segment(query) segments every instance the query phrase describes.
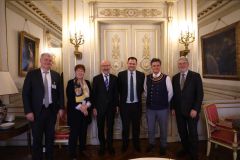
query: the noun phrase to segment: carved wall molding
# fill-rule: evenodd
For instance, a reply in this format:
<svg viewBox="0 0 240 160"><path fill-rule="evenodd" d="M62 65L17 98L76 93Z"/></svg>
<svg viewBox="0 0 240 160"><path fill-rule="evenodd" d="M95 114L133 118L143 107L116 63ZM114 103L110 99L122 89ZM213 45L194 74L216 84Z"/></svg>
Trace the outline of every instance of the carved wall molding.
<svg viewBox="0 0 240 160"><path fill-rule="evenodd" d="M150 63L150 36L149 34L145 34L142 41L143 41L143 58L140 63L140 67L144 70L145 73L149 73L151 68Z"/></svg>
<svg viewBox="0 0 240 160"><path fill-rule="evenodd" d="M166 3L168 8L167 9L167 13L168 21L171 22L172 22L173 16L173 8L174 2L170 1L167 1Z"/></svg>
<svg viewBox="0 0 240 160"><path fill-rule="evenodd" d="M113 74L117 74L119 72L123 65L122 64L120 57L120 39L119 35L115 34L114 36L113 34L112 41L112 58L113 58L112 62L112 66Z"/></svg>
<svg viewBox="0 0 240 160"><path fill-rule="evenodd" d="M205 100L216 99L235 100L240 100L240 87L238 86L228 86L217 84L207 83L205 82L203 83L205 95L204 98Z"/></svg>
<svg viewBox="0 0 240 160"><path fill-rule="evenodd" d="M148 18L155 17L160 18L164 17L164 12L162 8L140 8L142 9L136 8L98 8L98 17L108 17L129 18Z"/></svg>

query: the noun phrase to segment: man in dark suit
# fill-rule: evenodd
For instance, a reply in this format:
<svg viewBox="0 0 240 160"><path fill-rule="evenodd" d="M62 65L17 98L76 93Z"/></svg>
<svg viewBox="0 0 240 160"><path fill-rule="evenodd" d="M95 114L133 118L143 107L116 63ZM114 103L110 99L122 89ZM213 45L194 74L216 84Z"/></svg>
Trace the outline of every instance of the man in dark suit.
<svg viewBox="0 0 240 160"><path fill-rule="evenodd" d="M101 63L101 69L102 73L98 75L93 78L92 100L94 109L93 108L93 113L97 118L98 133L98 137L100 144L99 155L104 155L105 151L105 144L107 141L107 147L110 154L115 154L115 151L113 147L113 129L115 113L116 113L118 105L118 94L117 81L117 77L111 74L110 75L110 70L111 66L109 61L105 60L104 59ZM105 133L104 135L105 127L105 123L106 122L107 134L107 138L105 141Z"/></svg>
<svg viewBox="0 0 240 160"><path fill-rule="evenodd" d="M39 69L35 69L31 71L29 71L24 82L22 94L24 109L27 118L31 123L33 139L33 149L32 160L43 160L42 149L42 143L43 135L45 136L46 154L46 160L53 160L53 150L54 140L55 126L57 114L59 111L60 116L63 117L64 97L62 80L60 76L56 71L50 70L52 65L52 56L46 52L41 55L40 62L41 66Z"/></svg>
<svg viewBox="0 0 240 160"><path fill-rule="evenodd" d="M122 122L122 128L123 126L122 135L123 144L122 147L122 152L126 151L128 147L129 135L130 125L132 125L132 133L133 145L136 151L141 152L139 139L140 131L140 123L142 108L141 99L142 101L143 86L145 77L144 73L140 72L136 70L137 64L137 59L134 57L129 57L127 62L128 70L123 71L118 74L118 85L120 97L120 111Z"/></svg>
<svg viewBox="0 0 240 160"><path fill-rule="evenodd" d="M179 58L178 62L178 66L180 73L176 74L172 79L173 89L174 94L171 103L172 110L172 114L176 116L178 131L180 136L183 149L177 153L177 157L181 157L186 155L186 153L190 155L192 160L198 160L197 152L198 154L198 137L197 126L203 98L203 87L201 78L200 74L199 74L188 69L189 65L188 59L184 56Z"/></svg>

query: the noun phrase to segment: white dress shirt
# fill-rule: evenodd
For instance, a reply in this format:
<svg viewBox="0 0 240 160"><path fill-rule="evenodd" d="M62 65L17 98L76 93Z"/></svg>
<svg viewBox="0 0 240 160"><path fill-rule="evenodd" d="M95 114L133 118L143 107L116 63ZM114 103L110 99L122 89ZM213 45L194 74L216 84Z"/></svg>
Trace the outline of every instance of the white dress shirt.
<svg viewBox="0 0 240 160"><path fill-rule="evenodd" d="M168 102L170 102L173 95L173 89L171 80L169 76L167 76L166 79L166 85L168 93ZM144 94L147 98L147 83L146 85L147 81L147 77L145 77L144 86ZM153 77L155 78L160 76L161 74L161 72L157 73L159 74L154 74L153 72Z"/></svg>

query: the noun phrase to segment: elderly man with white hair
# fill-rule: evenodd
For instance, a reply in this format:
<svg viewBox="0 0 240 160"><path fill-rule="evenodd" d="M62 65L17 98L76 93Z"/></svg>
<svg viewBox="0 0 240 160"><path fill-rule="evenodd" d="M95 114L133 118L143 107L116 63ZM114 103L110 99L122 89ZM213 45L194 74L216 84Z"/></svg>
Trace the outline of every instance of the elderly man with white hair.
<svg viewBox="0 0 240 160"><path fill-rule="evenodd" d="M173 97L171 103L172 114L176 116L178 131L180 136L183 149L177 153L177 157L182 157L186 155L190 155L191 160L198 160L198 135L197 126L203 98L203 87L201 77L198 73L189 70L189 63L187 57L181 56L178 61L178 65L179 73L172 77L173 91Z"/></svg>
<svg viewBox="0 0 240 160"><path fill-rule="evenodd" d="M64 102L64 98L63 85L61 77L58 73L52 70L51 69L53 59L51 54L47 53L41 54L40 63L41 64L40 68L32 70L28 72L24 82L22 94L24 109L26 116L27 120L31 122L32 133L33 137L33 149L32 160L43 160L42 149L43 134L45 138L46 152L46 156L45 156L47 160L53 160L54 139L56 118L58 112L62 118L63 116Z"/></svg>

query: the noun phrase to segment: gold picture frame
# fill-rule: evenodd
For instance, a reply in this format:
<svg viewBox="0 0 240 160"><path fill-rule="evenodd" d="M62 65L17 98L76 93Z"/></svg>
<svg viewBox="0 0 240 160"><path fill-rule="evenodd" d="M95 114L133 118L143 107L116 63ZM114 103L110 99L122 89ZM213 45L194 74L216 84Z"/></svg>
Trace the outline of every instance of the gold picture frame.
<svg viewBox="0 0 240 160"><path fill-rule="evenodd" d="M236 80L240 80L240 22L236 22L223 28L210 33L201 37L202 59L203 78L223 79Z"/></svg>
<svg viewBox="0 0 240 160"><path fill-rule="evenodd" d="M19 65L18 69L19 73L19 76L23 77L26 76L27 72L38 67L39 46L40 40L40 39L24 31L21 31L19 34Z"/></svg>

